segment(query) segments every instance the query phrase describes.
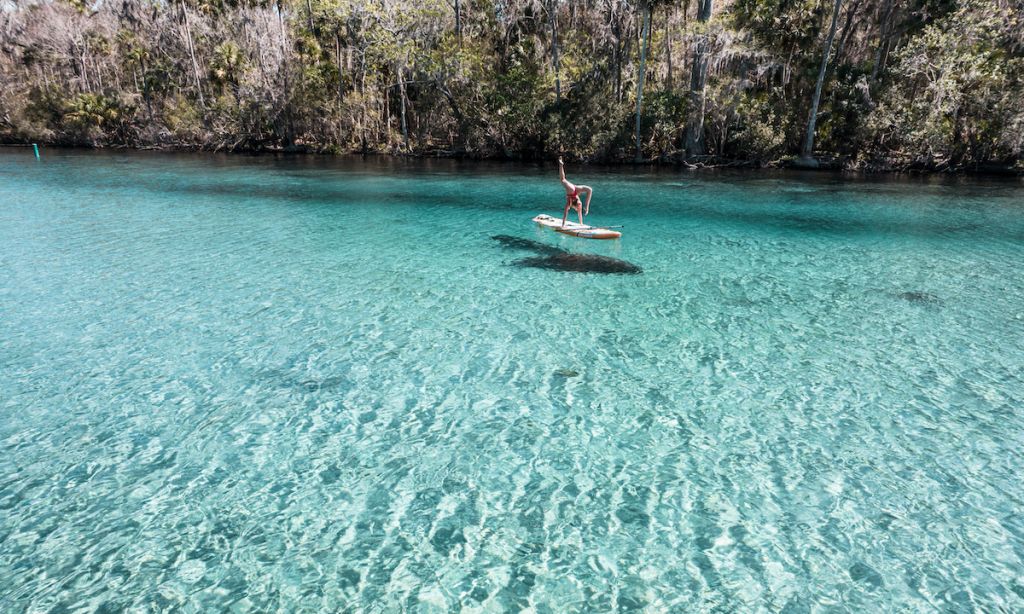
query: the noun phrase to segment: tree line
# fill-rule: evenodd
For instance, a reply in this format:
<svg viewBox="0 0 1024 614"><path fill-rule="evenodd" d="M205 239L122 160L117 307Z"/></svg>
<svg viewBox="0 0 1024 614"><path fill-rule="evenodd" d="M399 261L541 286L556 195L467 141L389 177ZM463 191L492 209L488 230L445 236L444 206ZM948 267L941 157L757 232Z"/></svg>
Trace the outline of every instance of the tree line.
<svg viewBox="0 0 1024 614"><path fill-rule="evenodd" d="M766 164L787 161L868 169L1024 167L1024 0L7 0L0 8L0 140L89 146L186 147L238 151L276 150L351 151L539 159L561 154L589 161L659 161L692 164Z"/></svg>

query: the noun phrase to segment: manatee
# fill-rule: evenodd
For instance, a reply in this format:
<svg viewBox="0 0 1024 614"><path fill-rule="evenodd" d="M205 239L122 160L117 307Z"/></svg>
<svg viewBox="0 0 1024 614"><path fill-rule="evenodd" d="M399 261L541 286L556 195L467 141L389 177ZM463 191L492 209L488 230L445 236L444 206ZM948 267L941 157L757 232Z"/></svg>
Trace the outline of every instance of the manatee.
<svg viewBox="0 0 1024 614"><path fill-rule="evenodd" d="M912 303L925 304L934 304L938 303L940 299L934 294L924 291L906 291L897 294L897 297Z"/></svg>
<svg viewBox="0 0 1024 614"><path fill-rule="evenodd" d="M642 272L641 268L626 261L603 256L582 254L563 253L554 255L524 258L513 262L515 266L538 268L570 272L611 274L638 274Z"/></svg>
<svg viewBox="0 0 1024 614"><path fill-rule="evenodd" d="M613 274L638 274L642 272L641 268L629 262L605 256L569 252L563 249L533 240L506 235L496 235L491 237L506 248L533 252L539 255L516 260L511 264L515 266L537 268L570 272Z"/></svg>
<svg viewBox="0 0 1024 614"><path fill-rule="evenodd" d="M543 254L551 254L568 253L563 249L533 240L506 235L496 235L491 238L497 241L507 248L528 251L532 251Z"/></svg>

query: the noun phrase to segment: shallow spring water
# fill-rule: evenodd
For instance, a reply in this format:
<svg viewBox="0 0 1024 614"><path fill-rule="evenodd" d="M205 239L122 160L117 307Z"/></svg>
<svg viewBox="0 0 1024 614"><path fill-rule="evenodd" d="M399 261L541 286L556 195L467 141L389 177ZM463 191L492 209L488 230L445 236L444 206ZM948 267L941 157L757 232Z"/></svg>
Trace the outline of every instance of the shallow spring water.
<svg viewBox="0 0 1024 614"><path fill-rule="evenodd" d="M625 225L623 240L605 243L558 236L528 222L537 212L555 213L563 199L554 168L435 162L44 151L38 164L24 149L0 149L0 611L519 611L1019 611L1024 609L1024 189L1016 182L850 179L827 175L657 172L569 167L569 178L595 186L591 223Z"/></svg>

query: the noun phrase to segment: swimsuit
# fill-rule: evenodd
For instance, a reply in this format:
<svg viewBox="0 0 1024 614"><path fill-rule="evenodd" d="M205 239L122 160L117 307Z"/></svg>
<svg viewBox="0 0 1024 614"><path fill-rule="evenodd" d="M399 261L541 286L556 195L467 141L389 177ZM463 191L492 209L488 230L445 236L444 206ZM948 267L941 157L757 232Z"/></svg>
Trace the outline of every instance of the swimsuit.
<svg viewBox="0 0 1024 614"><path fill-rule="evenodd" d="M567 194L567 206L573 206L575 201L581 192L580 187L575 187L573 192L571 195Z"/></svg>

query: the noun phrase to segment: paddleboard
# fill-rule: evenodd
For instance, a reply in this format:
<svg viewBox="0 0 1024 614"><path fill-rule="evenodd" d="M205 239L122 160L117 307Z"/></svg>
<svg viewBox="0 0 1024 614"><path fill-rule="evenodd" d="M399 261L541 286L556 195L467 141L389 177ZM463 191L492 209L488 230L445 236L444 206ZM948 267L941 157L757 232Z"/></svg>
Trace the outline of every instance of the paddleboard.
<svg viewBox="0 0 1024 614"><path fill-rule="evenodd" d="M617 231L605 228L591 226L575 222L567 221L563 227L561 218L555 218L544 213L533 218L533 221L542 226L544 226L561 233L583 238L592 239L616 239L621 237L622 233Z"/></svg>

